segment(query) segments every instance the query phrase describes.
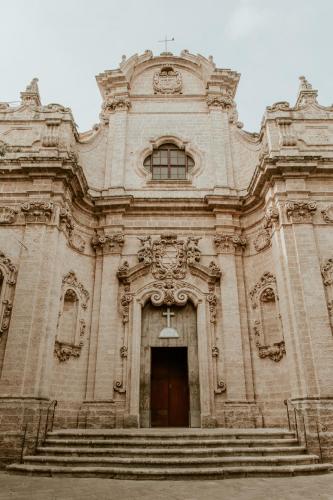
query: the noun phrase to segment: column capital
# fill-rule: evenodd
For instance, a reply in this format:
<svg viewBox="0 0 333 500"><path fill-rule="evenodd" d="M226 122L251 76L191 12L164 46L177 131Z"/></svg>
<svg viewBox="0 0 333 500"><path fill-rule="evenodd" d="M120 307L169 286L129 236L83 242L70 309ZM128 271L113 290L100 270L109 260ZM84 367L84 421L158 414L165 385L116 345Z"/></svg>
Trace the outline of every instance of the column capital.
<svg viewBox="0 0 333 500"><path fill-rule="evenodd" d="M317 205L316 201L308 200L296 200L292 201L287 201L286 205L285 205L287 217L289 218L292 223L300 223L298 224L313 223L313 216L317 209Z"/></svg>
<svg viewBox="0 0 333 500"><path fill-rule="evenodd" d="M223 254L232 254L241 253L245 247L247 243L245 238L244 238L239 235L232 233L219 233L214 236L214 243L218 253Z"/></svg>
<svg viewBox="0 0 333 500"><path fill-rule="evenodd" d="M124 234L121 232L114 232L116 233L104 234L97 234L93 236L91 240L91 244L93 248L96 252L101 252L104 254L117 254L121 253L121 250L124 244Z"/></svg>

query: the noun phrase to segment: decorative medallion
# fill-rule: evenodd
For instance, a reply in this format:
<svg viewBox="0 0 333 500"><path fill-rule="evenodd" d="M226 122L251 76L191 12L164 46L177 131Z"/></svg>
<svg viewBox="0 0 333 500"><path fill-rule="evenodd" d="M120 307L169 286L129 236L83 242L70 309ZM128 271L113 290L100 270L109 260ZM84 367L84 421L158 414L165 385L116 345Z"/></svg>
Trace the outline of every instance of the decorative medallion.
<svg viewBox="0 0 333 500"><path fill-rule="evenodd" d="M254 240L254 246L256 250L258 252L263 250L269 247L271 244L270 232L266 229L261 229L257 234L255 239Z"/></svg>
<svg viewBox="0 0 333 500"><path fill-rule="evenodd" d="M5 206L4 207L0 207L0 224L11 224L15 221L18 211L15 209Z"/></svg>
<svg viewBox="0 0 333 500"><path fill-rule="evenodd" d="M163 65L159 72L155 72L153 79L153 86L155 94L180 94L182 89L182 74L169 65Z"/></svg>

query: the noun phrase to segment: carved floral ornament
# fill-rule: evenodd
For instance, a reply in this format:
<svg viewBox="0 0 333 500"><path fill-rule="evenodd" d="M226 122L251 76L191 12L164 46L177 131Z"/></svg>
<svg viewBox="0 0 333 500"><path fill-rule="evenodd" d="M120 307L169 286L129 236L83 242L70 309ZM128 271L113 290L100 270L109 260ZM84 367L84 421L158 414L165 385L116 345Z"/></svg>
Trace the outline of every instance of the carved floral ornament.
<svg viewBox="0 0 333 500"><path fill-rule="evenodd" d="M154 73L153 80L153 88L155 94L181 94L182 88L182 76L180 72L176 70L173 66L169 65L163 65L160 70Z"/></svg>
<svg viewBox="0 0 333 500"><path fill-rule="evenodd" d="M111 96L106 98L104 102L102 107L102 111L103 113L107 113L119 111L126 111L130 109L131 105L131 103L127 96L115 96L111 97Z"/></svg>
<svg viewBox="0 0 333 500"><path fill-rule="evenodd" d="M312 218L317 209L317 204L315 201L301 200L297 200L293 201L288 201L286 204L286 212L288 217L292 223L312 223Z"/></svg>
<svg viewBox="0 0 333 500"><path fill-rule="evenodd" d="M231 96L227 95L217 95L213 96L209 96L207 99L207 104L210 109L215 109L228 110L233 108L234 104L234 102Z"/></svg>
<svg viewBox="0 0 333 500"><path fill-rule="evenodd" d="M219 253L238 253L242 251L245 247L247 243L245 238L235 234L221 233L215 235L214 240L215 245Z"/></svg>
<svg viewBox="0 0 333 500"><path fill-rule="evenodd" d="M0 342L3 334L7 332L9 327L13 303L14 291L14 287L16 283L17 269L15 265L11 261L3 252L0 252L0 277L2 282L0 288L0 301Z"/></svg>
<svg viewBox="0 0 333 500"><path fill-rule="evenodd" d="M10 207L6 206L2 206L4 207L0 207L0 224L12 224L16 219L18 212L19 211L15 208Z"/></svg>
<svg viewBox="0 0 333 500"><path fill-rule="evenodd" d="M285 343L283 339L277 342L273 342L270 346L266 344L263 329L262 311L261 308L260 303L264 304L271 302L276 304L278 300L278 296L276 290L276 278L269 272L265 272L260 279L255 285L250 292L251 301L254 312L253 330L255 337L255 344L258 350L258 354L260 358L268 358L276 362L280 361L286 353L285 347ZM279 318L278 310L276 312Z"/></svg>

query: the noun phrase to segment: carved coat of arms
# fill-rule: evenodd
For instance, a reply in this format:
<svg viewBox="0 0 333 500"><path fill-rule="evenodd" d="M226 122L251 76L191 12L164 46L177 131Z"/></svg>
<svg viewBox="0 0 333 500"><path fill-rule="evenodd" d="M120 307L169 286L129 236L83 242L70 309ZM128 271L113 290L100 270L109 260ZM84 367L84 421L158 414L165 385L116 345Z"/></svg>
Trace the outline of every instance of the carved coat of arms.
<svg viewBox="0 0 333 500"><path fill-rule="evenodd" d="M182 87L182 77L181 73L177 71L171 66L162 66L161 70L154 74L153 81L154 94L177 94L181 93Z"/></svg>
<svg viewBox="0 0 333 500"><path fill-rule="evenodd" d="M147 236L140 238L142 246L138 253L139 262L152 266L151 272L156 279L183 279L186 274L188 264L193 264L200 261L201 253L197 246L200 238L188 237L186 241L182 240L178 240L176 235L171 234L161 235L159 239L152 241L151 237Z"/></svg>

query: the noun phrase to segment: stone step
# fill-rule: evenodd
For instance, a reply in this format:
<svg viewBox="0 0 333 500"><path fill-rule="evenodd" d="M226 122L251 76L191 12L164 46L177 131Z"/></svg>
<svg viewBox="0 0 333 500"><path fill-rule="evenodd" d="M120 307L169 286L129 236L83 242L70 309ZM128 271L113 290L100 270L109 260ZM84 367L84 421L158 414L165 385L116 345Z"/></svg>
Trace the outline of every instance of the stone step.
<svg viewBox="0 0 333 500"><path fill-rule="evenodd" d="M232 477L248 477L252 476L261 477L305 475L312 474L320 474L330 472L332 465L328 464L292 465L285 465L277 466L271 465L262 466L216 467L199 468L198 466L194 467L173 467L158 469L123 467L76 467L58 466L38 465L19 464L8 466L7 470L11 473L34 475L84 477L99 477L119 479L138 479L142 480L147 479L222 479Z"/></svg>
<svg viewBox="0 0 333 500"><path fill-rule="evenodd" d="M97 448L87 447L60 447L44 446L37 449L38 454L56 455L93 456L118 456L122 457L129 456L145 456L147 455L151 457L164 455L173 456L217 456L238 455L242 454L254 456L259 455L298 455L306 453L306 448L301 446L281 447L236 447L196 448L192 447L182 448L154 448L150 449L142 448L123 448L119 446L110 448L106 447Z"/></svg>
<svg viewBox="0 0 333 500"><path fill-rule="evenodd" d="M287 430L274 428L256 429L229 429L219 428L210 430L198 428L173 428L159 429L152 428L148 429L66 429L53 431L48 433L48 438L87 439L132 439L144 441L147 439L152 440L159 440L188 439L192 440L227 439L276 439L295 438L295 433Z"/></svg>
<svg viewBox="0 0 333 500"><path fill-rule="evenodd" d="M282 438L267 439L263 438L259 439L246 438L240 439L236 438L226 439L198 439L194 440L181 438L159 439L151 439L148 437L142 440L134 439L109 439L108 437L95 439L95 438L86 439L78 438L53 438L48 437L45 442L45 446L83 446L96 447L106 446L111 447L115 446L148 448L159 447L181 447L194 445L201 447L242 446L240 447L248 446L252 447L265 446L273 446L293 445L298 446L298 441L294 438L290 438L280 439Z"/></svg>
<svg viewBox="0 0 333 500"><path fill-rule="evenodd" d="M35 456L24 456L24 464L48 465L97 467L99 466L112 467L128 466L135 467L161 468L177 466L178 467L213 467L234 466L275 465L273 466L287 465L308 464L317 463L319 457L315 455L270 456L263 456L247 457L243 456L225 457L157 457L159 458L146 457L72 457L41 455Z"/></svg>

